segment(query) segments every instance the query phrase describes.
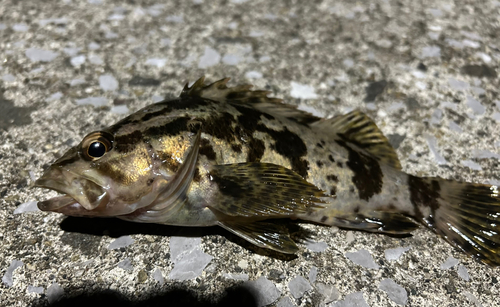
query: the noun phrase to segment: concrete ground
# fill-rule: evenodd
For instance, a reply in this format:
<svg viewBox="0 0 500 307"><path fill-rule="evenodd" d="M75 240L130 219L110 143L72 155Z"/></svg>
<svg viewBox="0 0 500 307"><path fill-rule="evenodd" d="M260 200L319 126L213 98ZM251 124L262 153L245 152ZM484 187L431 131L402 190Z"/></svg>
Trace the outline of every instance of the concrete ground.
<svg viewBox="0 0 500 307"><path fill-rule="evenodd" d="M459 252L426 229L416 230L411 238L397 238L309 225L300 225L315 236L303 245L296 257L285 257L256 248L218 228L199 229L133 224L116 220L71 218L35 210L35 203L55 193L32 188L33 182L49 164L90 131L106 126L150 103L178 95L184 83L204 75L211 81L229 76L233 83L250 83L324 118L358 108L370 115L396 147L405 171L412 174L500 184L500 105L498 71L500 56L500 1L408 1L303 1L201 0L157 2L93 0L31 1L1 0L0 5L0 185L0 306L88 306L92 304L204 306L381 306L500 306L500 269L488 267Z"/></svg>

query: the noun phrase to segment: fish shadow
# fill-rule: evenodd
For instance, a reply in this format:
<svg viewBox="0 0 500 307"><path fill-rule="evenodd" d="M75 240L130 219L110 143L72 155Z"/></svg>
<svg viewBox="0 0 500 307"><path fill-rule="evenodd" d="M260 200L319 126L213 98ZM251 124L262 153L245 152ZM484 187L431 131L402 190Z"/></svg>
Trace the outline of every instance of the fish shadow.
<svg viewBox="0 0 500 307"><path fill-rule="evenodd" d="M157 290L153 293L144 293L140 295L145 299L136 299L126 296L120 292L106 289L98 290L87 293L81 293L81 290L68 290L64 296L59 300L48 304L44 296L37 302L31 305L33 307L40 307L44 306L55 307L64 307L68 306L75 307L104 306L137 307L135 306L146 307L166 306L173 307L184 307L188 306L199 307L227 307L231 306L248 307L258 307L256 296L248 289L242 286L230 287L225 290L223 295L218 301L214 302L207 298L200 297L195 291L175 284L174 288L162 292Z"/></svg>
<svg viewBox="0 0 500 307"><path fill-rule="evenodd" d="M95 218L73 217L68 216L61 222L60 227L63 231L71 233L77 233L98 236L108 236L113 238L117 238L121 236L138 234L160 236L202 237L211 236L219 236L223 240L227 240L257 254L283 261L291 261L298 257L292 254L286 254L256 246L245 240L218 226L204 227L185 227L156 224L138 223L130 222L114 218ZM288 228L293 239L297 242L302 242L312 237L312 233L300 227L297 223L287 220L269 220L275 223L279 223Z"/></svg>

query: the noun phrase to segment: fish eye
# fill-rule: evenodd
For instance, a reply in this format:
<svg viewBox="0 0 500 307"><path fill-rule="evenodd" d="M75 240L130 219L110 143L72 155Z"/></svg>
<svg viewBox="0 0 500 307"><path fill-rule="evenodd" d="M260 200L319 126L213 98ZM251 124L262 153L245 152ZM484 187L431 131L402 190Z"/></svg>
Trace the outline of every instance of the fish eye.
<svg viewBox="0 0 500 307"><path fill-rule="evenodd" d="M89 145L87 152L89 156L93 158L97 158L101 157L105 154L107 150L106 146L102 142L96 141Z"/></svg>
<svg viewBox="0 0 500 307"><path fill-rule="evenodd" d="M100 158L112 149L113 137L111 134L101 131L91 133L85 137L81 144L83 156L88 160L95 160Z"/></svg>

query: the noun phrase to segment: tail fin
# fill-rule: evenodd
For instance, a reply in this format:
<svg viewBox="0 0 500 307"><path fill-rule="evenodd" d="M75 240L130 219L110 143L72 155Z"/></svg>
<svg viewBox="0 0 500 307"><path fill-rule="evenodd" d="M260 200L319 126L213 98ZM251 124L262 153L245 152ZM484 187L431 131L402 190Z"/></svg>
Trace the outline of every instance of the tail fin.
<svg viewBox="0 0 500 307"><path fill-rule="evenodd" d="M450 244L492 266L500 266L500 200L499 187L494 185L474 184L436 178L421 178L410 176L409 183L411 200L416 209L416 218L447 240Z"/></svg>

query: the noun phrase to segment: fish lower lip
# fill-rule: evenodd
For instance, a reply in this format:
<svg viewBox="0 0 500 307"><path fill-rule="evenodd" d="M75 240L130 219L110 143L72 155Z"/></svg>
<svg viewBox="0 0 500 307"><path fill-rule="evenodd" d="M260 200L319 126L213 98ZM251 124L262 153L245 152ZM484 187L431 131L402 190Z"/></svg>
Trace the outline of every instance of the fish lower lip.
<svg viewBox="0 0 500 307"><path fill-rule="evenodd" d="M45 211L57 211L57 210L72 204L76 203L75 199L69 196L65 195L61 196L60 196L49 199L45 201L40 202L39 201L37 205L40 210Z"/></svg>

